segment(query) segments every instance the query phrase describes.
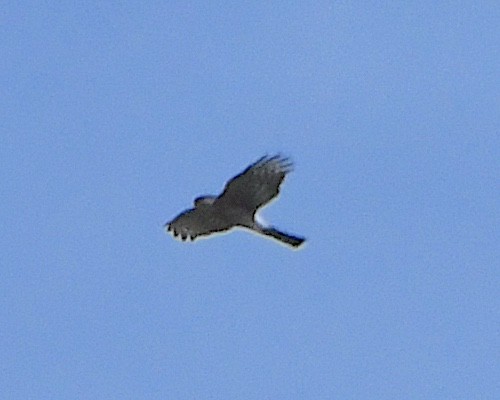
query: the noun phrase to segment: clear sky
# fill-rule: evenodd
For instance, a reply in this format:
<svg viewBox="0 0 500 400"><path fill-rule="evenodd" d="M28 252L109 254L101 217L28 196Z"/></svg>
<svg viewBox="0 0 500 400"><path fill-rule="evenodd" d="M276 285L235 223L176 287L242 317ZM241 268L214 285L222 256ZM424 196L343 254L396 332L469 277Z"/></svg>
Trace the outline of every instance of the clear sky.
<svg viewBox="0 0 500 400"><path fill-rule="evenodd" d="M499 193L500 147L500 8L497 1L348 2L344 1L210 2L185 1L117 2L6 2L0 13L0 399L500 399ZM195 196L220 193L226 181L264 154L278 153L292 157L296 168L282 186L281 197L262 213L265 219L283 230L308 237L304 249L295 252L270 240L240 231L193 243L180 243L164 232L162 224L190 206Z"/></svg>

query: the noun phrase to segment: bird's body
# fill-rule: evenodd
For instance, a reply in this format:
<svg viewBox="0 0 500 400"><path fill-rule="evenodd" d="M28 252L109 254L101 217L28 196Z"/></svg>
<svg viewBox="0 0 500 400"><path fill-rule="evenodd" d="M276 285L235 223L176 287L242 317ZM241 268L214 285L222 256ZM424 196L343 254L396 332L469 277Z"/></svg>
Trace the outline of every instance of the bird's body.
<svg viewBox="0 0 500 400"><path fill-rule="evenodd" d="M296 248L306 239L281 232L272 227L265 227L255 220L255 215L258 209L269 202L278 195L280 186L287 173L291 171L292 164L288 159L277 156L270 157L264 156L228 182L220 196L207 196L195 198L195 208L185 211L166 224L167 230L173 232L174 236L180 236L182 240L189 239L193 240L201 236L209 235L216 232L224 232L236 227L243 227L260 234L271 237Z"/></svg>

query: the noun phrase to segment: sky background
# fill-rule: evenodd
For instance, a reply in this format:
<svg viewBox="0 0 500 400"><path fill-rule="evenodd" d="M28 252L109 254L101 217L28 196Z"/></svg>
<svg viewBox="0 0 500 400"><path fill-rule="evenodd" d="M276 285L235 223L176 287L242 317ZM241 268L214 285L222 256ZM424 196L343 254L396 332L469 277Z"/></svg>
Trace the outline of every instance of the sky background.
<svg viewBox="0 0 500 400"><path fill-rule="evenodd" d="M499 195L500 125L500 8L497 1L341 2L209 2L185 1L117 2L7 2L0 12L0 399L500 399ZM164 232L163 224L191 205L197 195L220 193L226 181L264 154L290 155L296 166L283 185L279 200L263 211L264 218L283 230L308 237L307 245L298 252L243 231L191 243L178 242Z"/></svg>

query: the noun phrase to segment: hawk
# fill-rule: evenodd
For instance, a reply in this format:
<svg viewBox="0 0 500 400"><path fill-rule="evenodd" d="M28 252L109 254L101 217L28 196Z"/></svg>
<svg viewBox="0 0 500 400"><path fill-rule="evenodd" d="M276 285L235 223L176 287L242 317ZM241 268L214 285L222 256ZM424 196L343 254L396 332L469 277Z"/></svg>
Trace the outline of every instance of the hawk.
<svg viewBox="0 0 500 400"><path fill-rule="evenodd" d="M218 232L225 232L237 227L246 228L256 233L270 237L295 248L299 246L304 242L305 238L287 234L273 227L267 227L258 222L255 217L258 210L267 204L278 195L281 184L286 176L292 169L293 163L287 158L276 155L271 157L264 156L246 168L243 172L229 180L220 196L207 196L197 197L194 201L194 208L186 210L165 225L166 230L173 233L174 237L179 237L184 241L188 239L192 240Z"/></svg>

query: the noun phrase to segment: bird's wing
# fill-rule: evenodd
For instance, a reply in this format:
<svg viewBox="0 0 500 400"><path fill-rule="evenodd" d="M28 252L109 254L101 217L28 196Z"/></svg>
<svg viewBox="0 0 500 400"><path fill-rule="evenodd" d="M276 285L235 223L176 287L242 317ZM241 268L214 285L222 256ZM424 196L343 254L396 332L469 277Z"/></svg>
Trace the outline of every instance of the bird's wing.
<svg viewBox="0 0 500 400"><path fill-rule="evenodd" d="M288 172L292 170L293 163L287 158L276 155L271 157L265 156L260 159L251 165L238 175L233 178L227 183L223 192L218 200L220 205L237 205L253 213L260 207L267 203L278 195L280 185Z"/></svg>
<svg viewBox="0 0 500 400"><path fill-rule="evenodd" d="M171 221L164 225L167 231L172 231L175 237L180 236L183 241L187 239L193 240L197 237L211 234L212 233L224 231L230 228L224 221L220 219L211 207L199 207L197 208L189 209L180 214Z"/></svg>

